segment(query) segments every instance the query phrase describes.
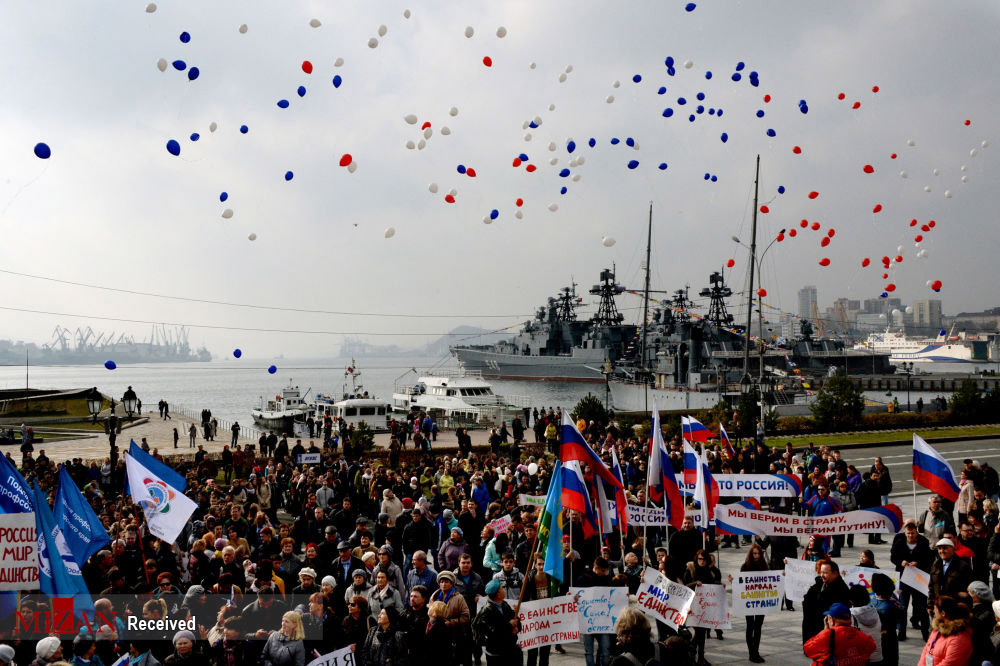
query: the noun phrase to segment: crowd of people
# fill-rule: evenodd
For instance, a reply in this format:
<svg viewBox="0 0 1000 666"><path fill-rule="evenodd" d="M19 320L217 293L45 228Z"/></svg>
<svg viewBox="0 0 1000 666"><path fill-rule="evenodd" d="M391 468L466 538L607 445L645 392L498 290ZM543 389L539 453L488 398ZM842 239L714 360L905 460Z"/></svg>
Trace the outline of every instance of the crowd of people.
<svg viewBox="0 0 1000 666"><path fill-rule="evenodd" d="M0 665L37 666L110 666L127 654L129 666L251 666L303 666L319 656L347 647L358 665L482 664L548 664L551 646L521 652L517 643L517 603L567 594L569 586L623 586L635 594L646 565L691 588L728 582L717 564L718 548L749 548L741 571L781 569L789 558L815 561L817 578L801 605L803 652L817 664L898 664L899 644L914 630L926 641L925 656L936 665L1000 663L996 617L1000 547L997 473L988 464L965 461L960 495L954 506L937 496L892 541L891 563L899 573L911 565L931 574L927 596L878 575L871 581L875 602L864 588L849 588L840 576L841 548L853 546L854 537L810 538L803 548L796 537L739 537L698 531L689 517L681 528L630 528L623 534L587 535L582 514L567 511L561 579L549 576L535 552L540 510L519 497L546 495L554 466L559 412L545 409L513 427L512 440L456 454L414 445L400 427L388 452L349 453L280 438L276 445L219 459L200 450L194 461L170 464L187 479L186 493L198 507L174 545L150 536L139 513L123 493L125 463L86 466L78 460L69 465L70 474L107 529L111 544L80 565L96 609L116 620L70 637L28 630L23 618L52 609L41 594L19 595L19 623L0 623ZM710 444L706 455L713 473L798 473L804 480L801 497L763 499L765 510L821 516L886 504L894 481L879 457L862 471L828 448L770 448L759 438L738 444L732 457ZM585 664L708 663L707 628L673 629L632 609L620 616L615 634L583 636ZM621 462L628 502L646 504L647 447L631 434L581 421L578 425L594 450L608 462L613 450ZM42 454L17 467L51 497L59 480L58 467ZM156 635L128 630L128 618L194 620L194 629ZM760 648L764 615L747 617L746 640L749 662L764 663ZM296 465L291 453L296 449L321 452L320 464ZM681 440L667 443L676 472L683 470ZM496 534L489 523L509 515L509 527ZM878 568L871 550L864 550L859 564ZM539 444L523 441L529 429Z"/></svg>

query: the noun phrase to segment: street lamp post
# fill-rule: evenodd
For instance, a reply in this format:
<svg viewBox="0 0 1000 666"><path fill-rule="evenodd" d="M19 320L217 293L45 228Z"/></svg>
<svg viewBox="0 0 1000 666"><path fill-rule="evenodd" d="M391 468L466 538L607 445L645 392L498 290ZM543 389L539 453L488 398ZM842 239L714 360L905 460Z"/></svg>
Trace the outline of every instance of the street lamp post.
<svg viewBox="0 0 1000 666"><path fill-rule="evenodd" d="M907 412L911 411L910 393L911 385L911 378L913 371L914 367L913 362L903 362L902 366L907 378Z"/></svg>
<svg viewBox="0 0 1000 666"><path fill-rule="evenodd" d="M87 404L89 413L93 416L92 424L97 424L97 417L101 410L103 399L103 397L96 387L94 387L87 393Z"/></svg>
<svg viewBox="0 0 1000 666"><path fill-rule="evenodd" d="M130 422L132 421L137 408L138 398L131 386L128 386L126 391L123 395L122 400L122 405Z"/></svg>
<svg viewBox="0 0 1000 666"><path fill-rule="evenodd" d="M603 365L601 372L604 375L606 392L605 401L605 409L609 410L609 393L610 395L609 380L610 376L615 372L610 358L606 358Z"/></svg>

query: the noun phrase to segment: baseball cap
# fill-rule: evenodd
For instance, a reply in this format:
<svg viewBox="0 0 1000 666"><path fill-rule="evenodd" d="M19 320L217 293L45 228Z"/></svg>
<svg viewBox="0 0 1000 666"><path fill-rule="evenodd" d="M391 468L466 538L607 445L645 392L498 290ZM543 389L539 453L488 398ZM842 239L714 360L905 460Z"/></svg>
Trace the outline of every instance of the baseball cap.
<svg viewBox="0 0 1000 666"><path fill-rule="evenodd" d="M501 585L500 581L494 579L488 582L485 587L485 591L488 596L494 595L500 589Z"/></svg>
<svg viewBox="0 0 1000 666"><path fill-rule="evenodd" d="M935 544L935 548L943 547L946 546L950 547L954 547L954 542L947 538L942 538Z"/></svg>
<svg viewBox="0 0 1000 666"><path fill-rule="evenodd" d="M839 603L835 603L830 606L830 608L823 614L837 619L846 619L851 617L850 609L846 605Z"/></svg>

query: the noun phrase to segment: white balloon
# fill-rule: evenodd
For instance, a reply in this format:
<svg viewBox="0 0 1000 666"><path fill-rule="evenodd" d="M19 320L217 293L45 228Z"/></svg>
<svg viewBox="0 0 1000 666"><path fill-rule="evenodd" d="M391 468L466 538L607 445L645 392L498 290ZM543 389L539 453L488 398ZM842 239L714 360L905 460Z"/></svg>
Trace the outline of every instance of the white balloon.
<svg viewBox="0 0 1000 666"><path fill-rule="evenodd" d="M987 148L989 146L989 142L987 140L983 140L981 143L981 147L983 148Z"/></svg>
<svg viewBox="0 0 1000 666"><path fill-rule="evenodd" d="M548 149L551 153L552 152L556 151L557 147L555 143L551 141L548 145Z"/></svg>
<svg viewBox="0 0 1000 666"><path fill-rule="evenodd" d="M892 312L893 317L897 317L903 313L898 309L893 309Z"/></svg>
<svg viewBox="0 0 1000 666"><path fill-rule="evenodd" d="M527 130L528 129L530 125L530 121L526 120L522 122L522 128L523 130Z"/></svg>
<svg viewBox="0 0 1000 666"><path fill-rule="evenodd" d="M440 134L446 136L450 135L451 131L449 127L445 126L443 126L440 130Z"/></svg>
<svg viewBox="0 0 1000 666"><path fill-rule="evenodd" d="M905 179L908 178L908 173L904 170L905 171L900 171L900 177Z"/></svg>
<svg viewBox="0 0 1000 666"><path fill-rule="evenodd" d="M386 228L385 232L384 233L384 237L387 239L391 238L395 235L396 231L395 228L390 226L391 227Z"/></svg>
<svg viewBox="0 0 1000 666"><path fill-rule="evenodd" d="M978 150L974 148L970 150L970 157L976 157L978 154Z"/></svg>
<svg viewBox="0 0 1000 666"><path fill-rule="evenodd" d="M406 149L412 150L415 148L415 144L412 140L408 140L405 145Z"/></svg>
<svg viewBox="0 0 1000 666"><path fill-rule="evenodd" d="M432 127L428 127L424 129L423 135L425 139L430 139L433 133Z"/></svg>
<svg viewBox="0 0 1000 666"><path fill-rule="evenodd" d="M527 142L531 141L532 137L531 133L525 133L523 139Z"/></svg>
<svg viewBox="0 0 1000 666"><path fill-rule="evenodd" d="M492 223L493 221L490 217L489 215L485 215L482 220L484 224L488 225Z"/></svg>
<svg viewBox="0 0 1000 666"><path fill-rule="evenodd" d="M253 241L255 241L257 238L257 234L255 233L250 233L248 236L248 240Z"/></svg>
<svg viewBox="0 0 1000 666"><path fill-rule="evenodd" d="M969 181L968 176L964 175L961 178L961 182L966 183Z"/></svg>
<svg viewBox="0 0 1000 666"><path fill-rule="evenodd" d="M574 168L576 167L578 163L576 159L577 158L572 158L568 163L569 168Z"/></svg>
<svg viewBox="0 0 1000 666"><path fill-rule="evenodd" d="M555 166L557 163L558 165L558 158L553 157L553 158L550 159L550 165Z"/></svg>
<svg viewBox="0 0 1000 666"><path fill-rule="evenodd" d="M315 18L311 18L309 22L309 25L314 28L318 28L322 25L319 19Z"/></svg>
<svg viewBox="0 0 1000 666"><path fill-rule="evenodd" d="M951 191L950 190L946 190L944 193L945 198L952 198L953 195Z"/></svg>
<svg viewBox="0 0 1000 666"><path fill-rule="evenodd" d="M932 190L933 189L929 186L925 186L924 189L924 190L926 193L930 193Z"/></svg>
<svg viewBox="0 0 1000 666"><path fill-rule="evenodd" d="M535 62L531 62L529 65L529 69L533 69L532 70L536 69L536 64Z"/></svg>
<svg viewBox="0 0 1000 666"><path fill-rule="evenodd" d="M373 37L368 40L368 44L369 48L373 49L377 47L379 43L378 39L374 37Z"/></svg>
<svg viewBox="0 0 1000 666"><path fill-rule="evenodd" d="M966 172L967 171L967 167L966 165L962 165L960 168L961 173L962 172Z"/></svg>
<svg viewBox="0 0 1000 666"><path fill-rule="evenodd" d="M614 82L613 80L612 87L615 88L619 88L620 86L620 82L619 80L615 80Z"/></svg>
<svg viewBox="0 0 1000 666"><path fill-rule="evenodd" d="M558 209L558 204L554 203L550 203L552 204L549 204L548 209L553 212L557 211Z"/></svg>
<svg viewBox="0 0 1000 666"><path fill-rule="evenodd" d="M926 284L927 288L928 286L929 288L932 283L932 280L927 280L925 284Z"/></svg>
<svg viewBox="0 0 1000 666"><path fill-rule="evenodd" d="M555 104L549 103L551 104L547 107L550 112L555 110Z"/></svg>
<svg viewBox="0 0 1000 666"><path fill-rule="evenodd" d="M533 121L536 125L540 126L541 125L543 121L541 117L536 115L533 119Z"/></svg>
<svg viewBox="0 0 1000 666"><path fill-rule="evenodd" d="M567 76L565 73L561 73L558 78L558 81L561 83L566 81L567 80Z"/></svg>
<svg viewBox="0 0 1000 666"><path fill-rule="evenodd" d="M897 254L898 254L902 253L903 249L903 246L901 245L899 246L897 246Z"/></svg>
<svg viewBox="0 0 1000 666"><path fill-rule="evenodd" d="M635 141L637 142L634 142L633 147L632 145L633 150L639 150L639 142Z"/></svg>
<svg viewBox="0 0 1000 666"><path fill-rule="evenodd" d="M610 104L614 102L615 101L615 97L612 95L610 95L606 97L606 103Z"/></svg>
<svg viewBox="0 0 1000 666"><path fill-rule="evenodd" d="M350 165L348 165L347 169L349 173L354 173L357 169L357 161L355 160L356 161L352 161Z"/></svg>
<svg viewBox="0 0 1000 666"><path fill-rule="evenodd" d="M454 106L452 106L449 111L449 115L453 117L457 116L459 112L458 108Z"/></svg>
<svg viewBox="0 0 1000 666"><path fill-rule="evenodd" d="M503 26L499 26L496 31L496 34L498 38L504 38L507 34L507 29Z"/></svg>
<svg viewBox="0 0 1000 666"><path fill-rule="evenodd" d="M433 182L429 184L428 188L431 193L437 193L438 191L438 186L437 184Z"/></svg>
<svg viewBox="0 0 1000 666"><path fill-rule="evenodd" d="M156 65L160 72L164 72L167 68L168 64L164 58L159 58Z"/></svg>
<svg viewBox="0 0 1000 666"><path fill-rule="evenodd" d="M914 140L912 139L908 139L907 141L907 145L911 147L913 147L916 145Z"/></svg>
<svg viewBox="0 0 1000 666"><path fill-rule="evenodd" d="M940 172L939 169L935 168L932 170L932 174L935 176L939 176Z"/></svg>
<svg viewBox="0 0 1000 666"><path fill-rule="evenodd" d="M573 182L577 182L581 179L581 175L579 173L572 175L572 180Z"/></svg>
<svg viewBox="0 0 1000 666"><path fill-rule="evenodd" d="M414 114L411 113L404 116L405 123L412 125L417 123L418 117Z"/></svg>
<svg viewBox="0 0 1000 666"><path fill-rule="evenodd" d="M690 60L686 60L684 64L685 69L691 69L693 66L694 62Z"/></svg>
<svg viewBox="0 0 1000 666"><path fill-rule="evenodd" d="M572 65L568 65L565 69L565 73L569 74L570 73L573 71L573 67Z"/></svg>
<svg viewBox="0 0 1000 666"><path fill-rule="evenodd" d="M233 214L233 210L230 208L226 208L222 213L222 215L221 215L223 219L228 219L232 218Z"/></svg>
<svg viewBox="0 0 1000 666"><path fill-rule="evenodd" d="M405 9L403 13L404 18L409 19L411 16L411 12L409 9Z"/></svg>
<svg viewBox="0 0 1000 666"><path fill-rule="evenodd" d="M157 9L157 5L154 3L148 3L145 9L146 13L154 13Z"/></svg>
<svg viewBox="0 0 1000 666"><path fill-rule="evenodd" d="M521 219L523 219L523 214L522 210L518 209L515 213L515 217L520 220Z"/></svg>
<svg viewBox="0 0 1000 666"><path fill-rule="evenodd" d="M531 462L533 463L529 463L527 467L529 475L533 476L537 473L538 469L538 467L537 463Z"/></svg>
<svg viewBox="0 0 1000 666"><path fill-rule="evenodd" d="M338 57L334 62L334 67L339 67L343 66L344 62L344 60L342 57Z"/></svg>
<svg viewBox="0 0 1000 666"><path fill-rule="evenodd" d="M577 164L582 166L585 162L585 156L581 155L577 157Z"/></svg>
<svg viewBox="0 0 1000 666"><path fill-rule="evenodd" d="M449 194L454 197L455 195L456 197L458 193L457 190L458 189L452 188L449 190Z"/></svg>
<svg viewBox="0 0 1000 666"><path fill-rule="evenodd" d="M248 28L247 24L241 24L238 28L238 32L241 34L246 34L248 30Z"/></svg>
<svg viewBox="0 0 1000 666"><path fill-rule="evenodd" d="M387 28L388 27L383 24L378 27L377 33L379 37L384 37L387 32Z"/></svg>
<svg viewBox="0 0 1000 666"><path fill-rule="evenodd" d="M417 144L417 149L419 150L423 150L426 146L426 142L424 139L420 139Z"/></svg>
<svg viewBox="0 0 1000 666"><path fill-rule="evenodd" d="M912 314L913 312L913 307L911 306L906 306L905 310L906 314Z"/></svg>
<svg viewBox="0 0 1000 666"><path fill-rule="evenodd" d="M212 121L209 126L209 130L214 133L217 129L217 123L214 121Z"/></svg>
<svg viewBox="0 0 1000 666"><path fill-rule="evenodd" d="M885 314L884 313L882 313L878 315L881 320L885 320L887 318Z"/></svg>
<svg viewBox="0 0 1000 666"><path fill-rule="evenodd" d="M471 38L474 34L474 30L472 26L467 26L465 29L464 33L466 38Z"/></svg>
<svg viewBox="0 0 1000 666"><path fill-rule="evenodd" d="M617 241L612 237L606 236L602 238L602 244L606 247L611 247L615 245Z"/></svg>

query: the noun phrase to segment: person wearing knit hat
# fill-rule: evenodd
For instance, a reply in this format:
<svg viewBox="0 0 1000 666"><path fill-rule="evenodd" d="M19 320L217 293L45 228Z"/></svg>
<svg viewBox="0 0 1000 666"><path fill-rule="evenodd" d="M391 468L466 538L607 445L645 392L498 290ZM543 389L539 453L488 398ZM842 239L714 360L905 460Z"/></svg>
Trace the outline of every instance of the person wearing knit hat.
<svg viewBox="0 0 1000 666"><path fill-rule="evenodd" d="M337 583L336 579L332 576L327 575L322 578L321 583L321 587L329 586L331 589L336 587Z"/></svg>
<svg viewBox="0 0 1000 666"><path fill-rule="evenodd" d="M45 664L62 659L63 656L61 643L59 639L51 636L41 639L36 646L36 655L39 662Z"/></svg>
<svg viewBox="0 0 1000 666"><path fill-rule="evenodd" d="M9 664L13 663L15 652L11 646L3 644L4 645L0 645L0 664Z"/></svg>
<svg viewBox="0 0 1000 666"><path fill-rule="evenodd" d="M193 632L186 630L182 630L175 633L172 640L174 648L173 654L167 656L164 662L164 666L178 666L189 665L193 666L202 660L194 652L194 644L195 638Z"/></svg>
<svg viewBox="0 0 1000 666"><path fill-rule="evenodd" d="M186 639L193 644L195 638L193 632L186 630L180 630L174 634L172 641L174 646L176 647L180 639Z"/></svg>

